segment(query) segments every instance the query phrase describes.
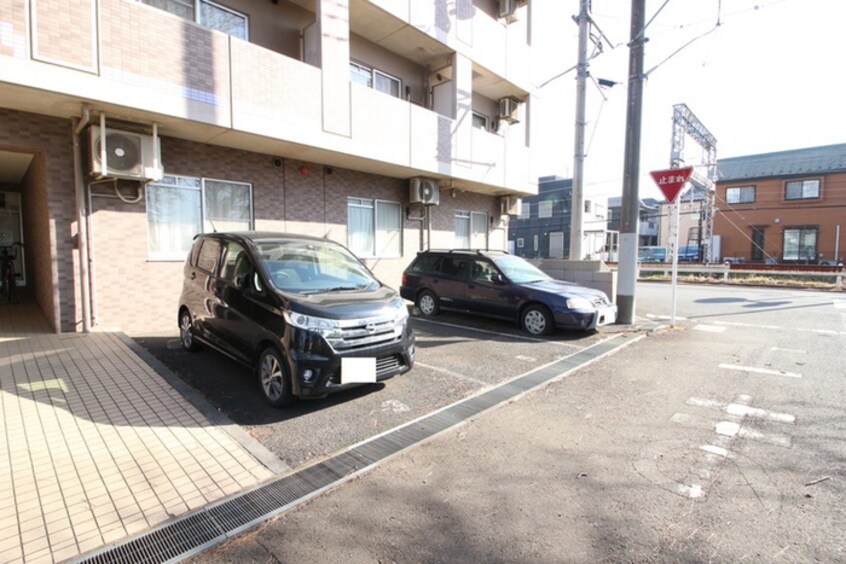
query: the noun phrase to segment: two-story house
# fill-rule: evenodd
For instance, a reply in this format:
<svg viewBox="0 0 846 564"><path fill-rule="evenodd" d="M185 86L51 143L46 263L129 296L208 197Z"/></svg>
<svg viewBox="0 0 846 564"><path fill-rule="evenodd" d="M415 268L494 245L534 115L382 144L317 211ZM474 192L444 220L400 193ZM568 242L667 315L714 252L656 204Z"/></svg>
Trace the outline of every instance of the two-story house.
<svg viewBox="0 0 846 564"><path fill-rule="evenodd" d="M196 232L243 229L286 231L331 238L347 245L388 285L398 286L402 271L418 250L430 247L506 247L506 223L500 218L515 197L537 193L535 175L530 171L532 86L532 10L527 1L469 0L448 6L441 1L329 0L0 0L0 245L20 238L25 245L21 282L57 331L87 330L98 325L136 330L174 327L184 259Z"/></svg>
<svg viewBox="0 0 846 564"><path fill-rule="evenodd" d="M659 245L661 202L653 198L642 198L639 202L638 246L652 246ZM622 197L616 196L607 199L608 212L607 227L610 232L619 233L621 227L622 211Z"/></svg>
<svg viewBox="0 0 846 564"><path fill-rule="evenodd" d="M745 156L719 160L713 233L721 238L721 258L741 262L768 263L833 264L842 260L844 254L841 231L846 227L846 144L833 145Z"/></svg>
<svg viewBox="0 0 846 564"><path fill-rule="evenodd" d="M508 234L509 250L519 256L529 258L569 258L571 230L572 180L556 176L539 177L537 195L522 198L518 215L510 219ZM604 251L606 232L606 210L604 204L585 198L582 218L583 228L582 248L586 257L598 256Z"/></svg>

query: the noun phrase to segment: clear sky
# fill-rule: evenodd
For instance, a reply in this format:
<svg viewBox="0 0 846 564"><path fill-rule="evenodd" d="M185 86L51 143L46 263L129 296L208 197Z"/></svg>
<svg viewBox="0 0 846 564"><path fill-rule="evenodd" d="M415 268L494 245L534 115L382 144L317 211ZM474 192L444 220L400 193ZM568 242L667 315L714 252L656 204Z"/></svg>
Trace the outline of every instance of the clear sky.
<svg viewBox="0 0 846 564"><path fill-rule="evenodd" d="M722 158L846 142L846 42L841 37L846 15L846 0L669 0L646 31L645 71L652 69L644 86L640 197L662 197L647 172L670 167L673 104L685 103L717 139L717 157ZM591 76L621 83L601 91L588 82L586 131L585 198L603 201L609 196L621 196L628 78L630 0L592 0L593 19L615 47L604 44L604 52L590 62ZM534 148L538 175L572 176L575 112L575 74L574 70L537 91L539 109L547 117L534 125L542 142ZM558 32L534 34L550 56L532 63L537 84L576 64L578 27L570 17L578 13L579 0L537 0L532 6L544 16L534 19ZM686 164L700 164L701 150L691 139L685 141ZM665 4L665 0L646 0L647 22ZM671 57L673 52L700 35L699 39Z"/></svg>

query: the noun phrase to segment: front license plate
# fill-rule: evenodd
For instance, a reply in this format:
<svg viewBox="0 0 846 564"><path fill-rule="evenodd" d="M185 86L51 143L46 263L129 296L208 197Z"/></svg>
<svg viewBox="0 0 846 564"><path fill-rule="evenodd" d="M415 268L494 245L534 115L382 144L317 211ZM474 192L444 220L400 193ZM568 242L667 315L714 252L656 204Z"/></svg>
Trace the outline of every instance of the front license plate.
<svg viewBox="0 0 846 564"><path fill-rule="evenodd" d="M610 307L605 307L607 308L602 308L597 311L598 319L597 326L612 324L616 321L616 308Z"/></svg>
<svg viewBox="0 0 846 564"><path fill-rule="evenodd" d="M341 358L341 384L356 383L376 383L376 359L372 357L362 357L360 358Z"/></svg>

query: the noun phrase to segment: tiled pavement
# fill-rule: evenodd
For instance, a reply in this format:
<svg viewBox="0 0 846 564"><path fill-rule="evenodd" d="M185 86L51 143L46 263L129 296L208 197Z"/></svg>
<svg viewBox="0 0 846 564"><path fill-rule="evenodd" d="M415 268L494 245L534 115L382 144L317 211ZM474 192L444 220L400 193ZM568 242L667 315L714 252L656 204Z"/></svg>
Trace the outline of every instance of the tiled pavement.
<svg viewBox="0 0 846 564"><path fill-rule="evenodd" d="M194 406L134 351L127 338L116 333L54 334L34 303L0 304L0 545L0 562L62 561L115 542L271 478L278 469L270 455L233 425Z"/></svg>

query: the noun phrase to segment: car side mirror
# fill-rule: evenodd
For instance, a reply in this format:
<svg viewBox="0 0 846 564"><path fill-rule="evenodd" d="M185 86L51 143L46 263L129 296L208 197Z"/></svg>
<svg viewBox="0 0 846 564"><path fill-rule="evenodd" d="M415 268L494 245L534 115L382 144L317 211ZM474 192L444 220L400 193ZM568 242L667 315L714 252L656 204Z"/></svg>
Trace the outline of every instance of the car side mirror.
<svg viewBox="0 0 846 564"><path fill-rule="evenodd" d="M499 284L503 284L505 281L503 275L500 273L492 273L491 277L491 281L494 283Z"/></svg>

